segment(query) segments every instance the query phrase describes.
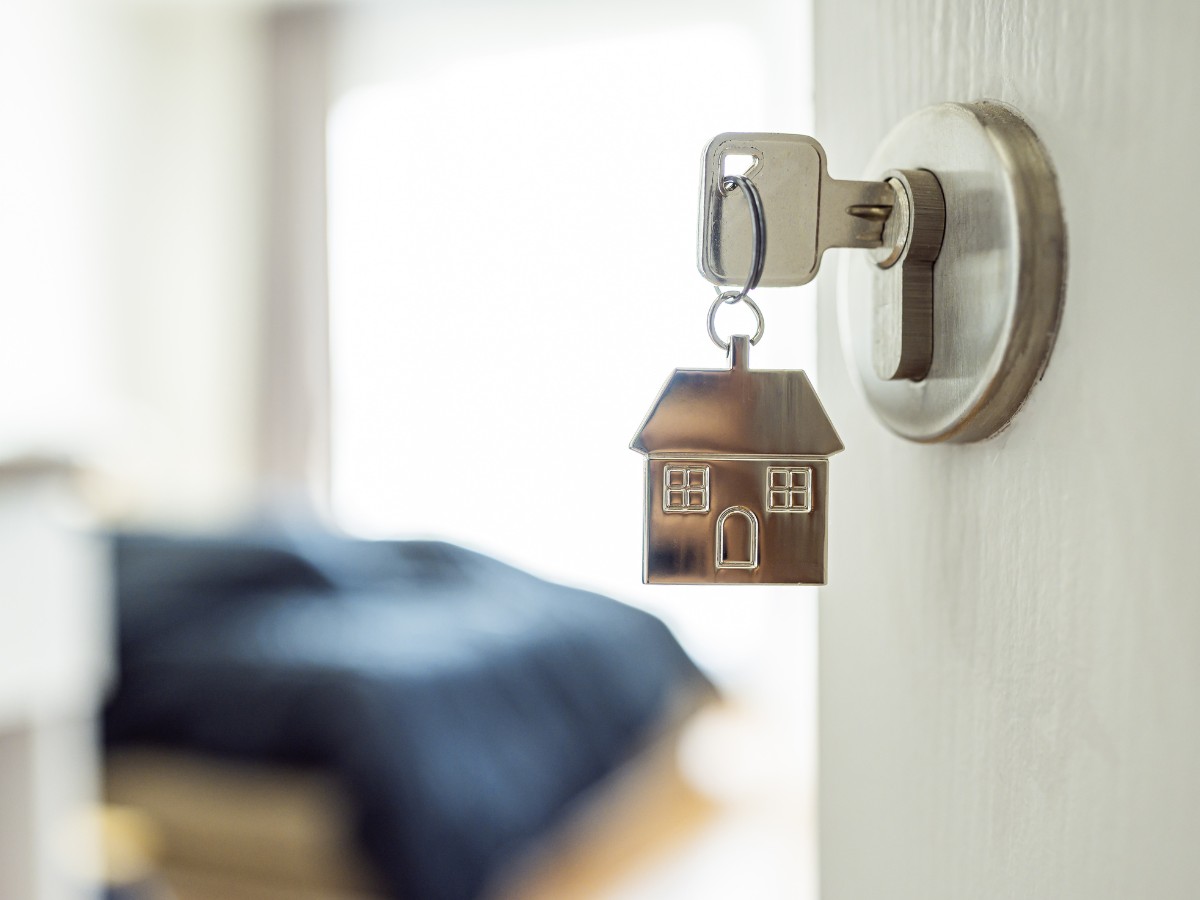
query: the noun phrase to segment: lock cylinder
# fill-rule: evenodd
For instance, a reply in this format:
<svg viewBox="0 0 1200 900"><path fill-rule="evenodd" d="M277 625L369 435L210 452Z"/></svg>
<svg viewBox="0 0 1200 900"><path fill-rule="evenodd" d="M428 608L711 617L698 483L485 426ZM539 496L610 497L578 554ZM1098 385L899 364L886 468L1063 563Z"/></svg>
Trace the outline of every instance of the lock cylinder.
<svg viewBox="0 0 1200 900"><path fill-rule="evenodd" d="M873 313L872 360L875 373L881 380L922 380L928 374L933 358L934 265L941 249L945 231L945 199L936 175L926 170L890 170L882 178L895 193L895 202L884 225L881 246L871 252L879 269L892 271L878 280Z"/></svg>

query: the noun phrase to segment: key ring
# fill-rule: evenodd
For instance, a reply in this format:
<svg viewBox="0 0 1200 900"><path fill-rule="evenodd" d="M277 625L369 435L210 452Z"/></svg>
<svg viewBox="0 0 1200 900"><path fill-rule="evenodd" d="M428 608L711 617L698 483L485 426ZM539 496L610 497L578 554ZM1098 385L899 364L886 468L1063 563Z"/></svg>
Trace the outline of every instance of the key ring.
<svg viewBox="0 0 1200 900"><path fill-rule="evenodd" d="M751 180L743 176L725 176L721 183L722 189L740 188L746 197L750 212L752 231L752 244L751 265L742 289L725 302L733 303L747 298L748 293L757 287L764 271L767 243L765 216L760 195L756 187Z"/></svg>
<svg viewBox="0 0 1200 900"><path fill-rule="evenodd" d="M719 293L710 307L707 320L708 333L711 340L724 351L729 351L730 342L720 338L716 331L715 324L716 311L724 304L737 302L738 291L728 290ZM740 300L748 306L755 315L757 326L754 334L749 341L751 345L756 345L762 337L765 330L765 322L763 314L755 302L748 296L741 296Z"/></svg>
<svg viewBox="0 0 1200 900"><path fill-rule="evenodd" d="M750 345L756 345L762 337L765 330L765 320L759 307L748 295L757 286L764 271L766 250L766 235L765 218L759 193L752 181L742 176L726 176L721 183L722 189L740 188L746 197L750 208L753 243L750 268L743 287L739 290L722 290L717 286L717 296L710 307L707 320L707 328L710 339L723 350L728 351L731 344L718 336L715 326L716 312L723 303L733 304L741 301L748 305L755 316L757 325L755 333L750 339Z"/></svg>

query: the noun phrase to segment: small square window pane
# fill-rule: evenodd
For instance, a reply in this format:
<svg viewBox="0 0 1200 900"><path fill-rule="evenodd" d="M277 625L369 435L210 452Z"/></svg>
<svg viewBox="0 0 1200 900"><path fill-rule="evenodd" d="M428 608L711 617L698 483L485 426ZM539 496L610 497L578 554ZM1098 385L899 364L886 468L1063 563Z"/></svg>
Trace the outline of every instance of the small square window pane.
<svg viewBox="0 0 1200 900"><path fill-rule="evenodd" d="M668 484L673 487L678 486L682 487L685 483L685 471L677 468L669 468L667 471Z"/></svg>
<svg viewBox="0 0 1200 900"><path fill-rule="evenodd" d="M772 491L770 497L770 508L775 509L787 509L787 493L780 491Z"/></svg>
<svg viewBox="0 0 1200 900"><path fill-rule="evenodd" d="M704 483L705 470L693 468L687 471L687 485L691 487L702 487Z"/></svg>
<svg viewBox="0 0 1200 900"><path fill-rule="evenodd" d="M667 497L667 504L669 508L684 508L684 492L682 491L673 490L668 492Z"/></svg>
<svg viewBox="0 0 1200 900"><path fill-rule="evenodd" d="M807 491L793 491L791 494L791 508L803 509L808 507L808 496Z"/></svg>
<svg viewBox="0 0 1200 900"><path fill-rule="evenodd" d="M788 474L786 470L773 470L771 473L771 486L774 488L785 488L788 486L787 481Z"/></svg>
<svg viewBox="0 0 1200 900"><path fill-rule="evenodd" d="M703 508L705 504L704 499L704 495L702 491L687 491L687 504L689 508Z"/></svg>
<svg viewBox="0 0 1200 900"><path fill-rule="evenodd" d="M792 470L791 477L791 486L794 488L806 488L808 481L808 469Z"/></svg>

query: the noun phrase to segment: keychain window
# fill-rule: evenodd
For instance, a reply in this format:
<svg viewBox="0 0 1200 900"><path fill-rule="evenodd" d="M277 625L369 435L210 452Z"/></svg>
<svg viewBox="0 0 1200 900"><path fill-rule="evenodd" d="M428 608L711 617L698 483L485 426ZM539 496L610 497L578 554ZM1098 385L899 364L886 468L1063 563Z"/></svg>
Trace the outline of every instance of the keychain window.
<svg viewBox="0 0 1200 900"><path fill-rule="evenodd" d="M667 465L664 470L664 492L663 509L667 512L686 512L703 513L709 510L709 466L681 466Z"/></svg>
<svg viewBox="0 0 1200 900"><path fill-rule="evenodd" d="M768 510L774 512L789 512L806 513L811 510L811 467L786 468L772 467L768 469L767 479L768 485Z"/></svg>

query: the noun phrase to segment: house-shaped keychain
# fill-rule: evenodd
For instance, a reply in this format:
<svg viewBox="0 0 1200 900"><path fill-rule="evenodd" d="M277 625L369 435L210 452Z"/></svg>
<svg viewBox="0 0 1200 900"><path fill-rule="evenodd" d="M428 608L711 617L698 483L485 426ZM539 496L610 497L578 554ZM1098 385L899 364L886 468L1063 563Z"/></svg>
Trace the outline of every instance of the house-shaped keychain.
<svg viewBox="0 0 1200 900"><path fill-rule="evenodd" d="M647 583L734 584L754 583L824 584L826 580L826 547L829 457L844 447L803 370L753 370L748 368L749 338L735 335L731 341L729 370L676 370L666 383L630 445L646 457L643 580Z"/></svg>

